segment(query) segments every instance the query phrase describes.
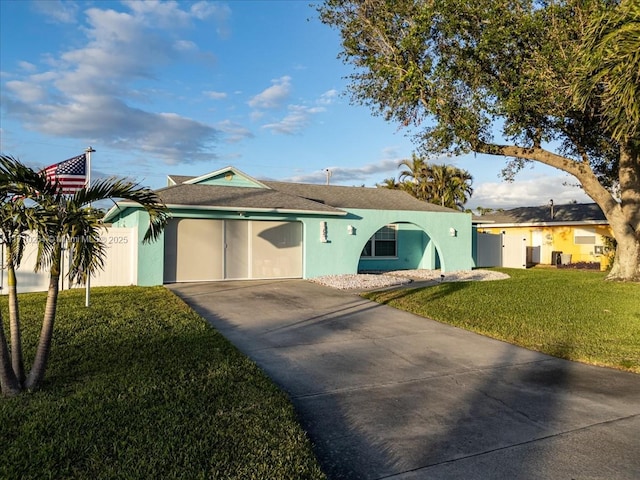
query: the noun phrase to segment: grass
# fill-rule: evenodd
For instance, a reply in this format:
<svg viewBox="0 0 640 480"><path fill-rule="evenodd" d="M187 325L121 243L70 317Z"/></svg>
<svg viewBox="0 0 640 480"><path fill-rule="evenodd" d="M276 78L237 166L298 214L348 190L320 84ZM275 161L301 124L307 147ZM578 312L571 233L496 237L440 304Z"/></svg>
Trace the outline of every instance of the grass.
<svg viewBox="0 0 640 480"><path fill-rule="evenodd" d="M324 478L288 398L249 360L175 296L162 287L92 288L92 307L84 308L84 290L65 291L61 293L52 353L45 383L40 390L13 398L0 398L0 478L40 479L45 478L85 479L200 478L251 479L280 478L313 479ZM25 294L20 297L27 360L33 358L45 294ZM0 297L0 304L6 329L7 297Z"/></svg>
<svg viewBox="0 0 640 480"><path fill-rule="evenodd" d="M511 279L501 281L444 283L429 287L407 290L396 290L366 293L365 297L390 306L534 350L566 359L640 373L640 284L605 282L604 273L587 271L544 269L519 270L495 269L509 274Z"/></svg>

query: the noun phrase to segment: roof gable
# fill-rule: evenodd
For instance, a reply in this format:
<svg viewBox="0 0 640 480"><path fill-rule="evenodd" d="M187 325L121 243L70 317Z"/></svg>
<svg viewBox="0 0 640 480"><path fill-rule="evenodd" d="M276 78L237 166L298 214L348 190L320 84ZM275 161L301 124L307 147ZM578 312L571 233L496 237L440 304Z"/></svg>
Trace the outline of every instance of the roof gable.
<svg viewBox="0 0 640 480"><path fill-rule="evenodd" d="M185 180L183 176L181 183L188 184L210 185L221 186L227 186L249 188L269 188L268 186L239 170L233 167L229 166L197 177L193 177Z"/></svg>

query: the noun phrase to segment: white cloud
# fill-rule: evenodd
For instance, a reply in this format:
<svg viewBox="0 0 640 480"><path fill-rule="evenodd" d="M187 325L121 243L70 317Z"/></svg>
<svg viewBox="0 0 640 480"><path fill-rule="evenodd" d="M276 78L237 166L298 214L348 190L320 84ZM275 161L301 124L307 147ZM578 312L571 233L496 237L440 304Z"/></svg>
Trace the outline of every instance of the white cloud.
<svg viewBox="0 0 640 480"><path fill-rule="evenodd" d="M175 42L173 46L174 50L181 52L193 51L197 51L197 47L195 43L191 41L185 40L179 40Z"/></svg>
<svg viewBox="0 0 640 480"><path fill-rule="evenodd" d="M330 180L332 184L373 184L381 182L385 178L394 175L397 170L399 159L391 159L387 158L376 162L357 167L350 167L330 166L326 167L331 171L331 178ZM326 170L321 170L307 174L297 175L282 180L299 183L326 183ZM372 182L370 177L375 177Z"/></svg>
<svg viewBox="0 0 640 480"><path fill-rule="evenodd" d="M82 31L87 35L86 43L79 48L66 50L57 56L44 57L50 69L42 73L27 75L33 71L29 62L22 62L23 76L16 74L2 93L2 102L8 117L24 122L25 127L44 134L79 139L129 151L133 150L144 151L169 163L211 158L212 144L217 135L215 128L173 112L156 112L135 107L132 102L144 97L153 87L131 86L134 81L153 82L159 69L184 58L186 53L197 51L197 45L188 39L180 38L179 28L186 27L193 21L213 16L217 10L206 5L171 2L148 2L132 1L124 3L131 9L127 12L117 12L110 9L90 8L85 11L87 26ZM44 12L47 8L37 3L37 8ZM64 4L69 12L74 4Z"/></svg>
<svg viewBox="0 0 640 480"><path fill-rule="evenodd" d="M37 71L37 66L32 63L25 61L20 61L18 64L19 68L24 71L30 73Z"/></svg>
<svg viewBox="0 0 640 480"><path fill-rule="evenodd" d="M253 133L249 130L241 125L236 123L229 120L224 121L220 122L215 125L216 129L222 132L226 135L225 141L228 143L236 143L245 139L254 137Z"/></svg>
<svg viewBox="0 0 640 480"><path fill-rule="evenodd" d="M265 129L270 130L274 133L290 135L298 134L309 125L311 115L324 111L324 109L320 107L307 107L299 105L290 105L288 108L289 113L280 121L263 125L262 128Z"/></svg>
<svg viewBox="0 0 640 480"><path fill-rule="evenodd" d="M317 101L317 104L322 105L328 105L333 103L335 99L338 95L338 91L334 89L332 89L328 91L324 93L323 93Z"/></svg>
<svg viewBox="0 0 640 480"><path fill-rule="evenodd" d="M37 0L32 3L34 10L41 14L46 16L51 21L57 23L75 23L78 10L77 2L56 0Z"/></svg>
<svg viewBox="0 0 640 480"><path fill-rule="evenodd" d="M32 82L15 80L17 81L9 81L5 83L6 88L16 96L20 101L29 103L34 102L38 102L45 98L45 91L39 84Z"/></svg>
<svg viewBox="0 0 640 480"><path fill-rule="evenodd" d="M204 91L203 94L207 97L213 100L218 100L227 98L227 94L225 92L209 91Z"/></svg>
<svg viewBox="0 0 640 480"><path fill-rule="evenodd" d="M272 81L273 85L267 88L260 93L251 98L248 103L250 107L254 108L269 109L280 108L286 101L289 97L291 89L291 77L287 76L284 76L280 78Z"/></svg>
<svg viewBox="0 0 640 480"><path fill-rule="evenodd" d="M584 203L590 203L594 201L585 194L583 190L573 185L575 181L572 177L562 176L542 175L534 178L511 183L505 182L494 182L484 183L474 186L474 192L466 207L475 208L479 206L487 208L513 208L525 206L547 205L552 198L555 204L564 204L573 202Z"/></svg>

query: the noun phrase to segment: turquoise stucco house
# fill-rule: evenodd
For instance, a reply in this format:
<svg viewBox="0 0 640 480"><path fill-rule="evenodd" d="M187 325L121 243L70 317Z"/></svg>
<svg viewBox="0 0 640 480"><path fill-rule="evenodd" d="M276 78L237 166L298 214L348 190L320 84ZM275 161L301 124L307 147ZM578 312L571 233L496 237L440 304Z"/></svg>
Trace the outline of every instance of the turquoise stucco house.
<svg viewBox="0 0 640 480"><path fill-rule="evenodd" d="M137 247L137 285L159 285L163 283L243 279L292 278L312 278L325 275L408 269L439 269L446 272L473 269L471 215L417 200L405 192L390 189L303 184L257 180L230 166L198 177L168 176L169 186L156 191L171 211L172 216L161 238L150 244L139 243ZM138 228L138 238L142 239L148 220L145 212L133 203L121 201L106 214L105 222L114 226Z"/></svg>

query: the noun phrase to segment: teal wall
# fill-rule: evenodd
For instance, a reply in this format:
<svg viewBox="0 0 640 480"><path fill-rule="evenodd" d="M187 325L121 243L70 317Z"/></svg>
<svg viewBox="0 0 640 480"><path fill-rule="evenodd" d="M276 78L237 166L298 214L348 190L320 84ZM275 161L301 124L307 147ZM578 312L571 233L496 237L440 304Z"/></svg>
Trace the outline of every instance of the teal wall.
<svg viewBox="0 0 640 480"><path fill-rule="evenodd" d="M147 230L149 222L149 215L143 210L139 209L127 208L112 221L114 226L123 227L137 227L138 244L137 255L137 285L146 286L162 285L163 281L164 257L164 235L162 234L154 242L143 243L144 236Z"/></svg>
<svg viewBox="0 0 640 480"><path fill-rule="evenodd" d="M218 175L213 176L201 181L197 182L199 184L225 186L242 187L265 188L254 181L242 175L234 173L229 175L230 172L225 172Z"/></svg>
<svg viewBox="0 0 640 480"><path fill-rule="evenodd" d="M385 271L427 268L434 268L432 260L435 253L435 248L429 237L421 228L414 224L398 223L397 225L397 256L393 258L360 258L358 266L358 271Z"/></svg>
<svg viewBox="0 0 640 480"><path fill-rule="evenodd" d="M299 221L303 222L304 256L303 274L306 279L324 275L357 273L359 268L368 270L427 269L441 268L444 272L460 270L469 270L473 268L471 214L447 212L384 211L361 209L349 210L346 216L327 217L301 214L271 214L246 212L246 217L239 217L236 213L191 209L173 210L173 217L202 218ZM138 226L139 243L138 250L138 285L159 285L163 283L163 260L164 240L163 236L153 243L143 245L142 240L147 227L148 217L142 210L128 208L112 220L115 226ZM398 256L396 260L360 260L360 254L367 240L380 228L391 223L399 223ZM327 222L327 243L321 242L321 222ZM354 226L353 234L349 234L348 225ZM456 236L451 236L450 228L456 229Z"/></svg>
<svg viewBox="0 0 640 480"><path fill-rule="evenodd" d="M379 267L371 269L378 270L413 268L423 268L427 269L440 268L445 272L460 270L469 270L473 268L472 247L471 214L448 212L384 211L360 209L351 209L347 217L327 218L328 243L320 243L320 219L305 223L305 277L310 278L331 274L357 273L359 267L369 266L374 262ZM361 263L360 254L364 245L373 234L382 227L394 223L400 223L399 252L398 259L394 261L370 260ZM400 239L409 240L416 252L411 254L400 244ZM347 224L356 227L355 235L348 235ZM456 229L456 236L450 236L450 228ZM416 229L423 231L425 235L416 235Z"/></svg>

